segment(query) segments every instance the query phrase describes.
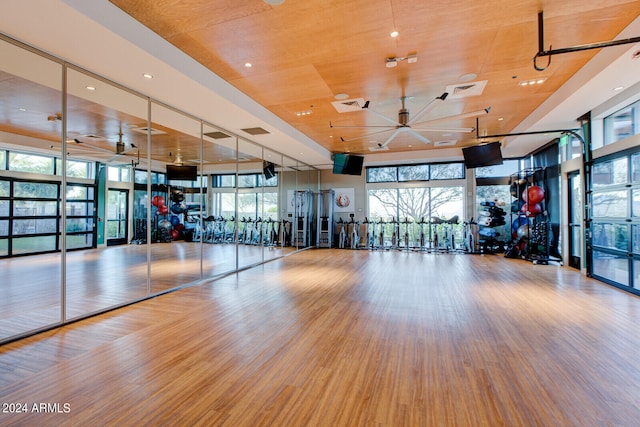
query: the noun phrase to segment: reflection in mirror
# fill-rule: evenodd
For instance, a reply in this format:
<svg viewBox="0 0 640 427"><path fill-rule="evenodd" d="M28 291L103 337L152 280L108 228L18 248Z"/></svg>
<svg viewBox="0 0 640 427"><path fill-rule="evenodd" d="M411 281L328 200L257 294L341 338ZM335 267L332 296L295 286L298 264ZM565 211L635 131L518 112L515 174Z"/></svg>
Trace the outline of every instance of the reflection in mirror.
<svg viewBox="0 0 640 427"><path fill-rule="evenodd" d="M294 215L293 230L292 234L295 241L295 246L299 249L315 245L315 225L314 216L315 212L314 207L315 198L314 185L310 182L309 167L303 163L298 161L295 166L296 172L296 185L294 207Z"/></svg>
<svg viewBox="0 0 640 427"><path fill-rule="evenodd" d="M58 231L61 188L60 163L62 156L62 65L0 39L0 108L2 112L0 120L0 269L2 276L0 283L0 341L39 328L60 322L62 318L62 258L60 253L61 237Z"/></svg>
<svg viewBox="0 0 640 427"><path fill-rule="evenodd" d="M194 241L202 241L203 255L203 278L209 278L232 271L236 269L236 243L237 229L236 196L236 165L237 153L236 148L237 138L214 127L204 124L203 129L203 166L208 179L205 209L200 210L202 218L196 221L195 228Z"/></svg>
<svg viewBox="0 0 640 427"><path fill-rule="evenodd" d="M136 208L133 178L139 154L143 157L147 142L146 129L148 104L147 100L97 78L74 69L67 69L67 133L66 148L68 154L66 200L66 318L71 319L141 298L148 294L147 279L147 252L144 246L128 244L136 237L134 215Z"/></svg>
<svg viewBox="0 0 640 427"><path fill-rule="evenodd" d="M267 149L263 149L262 194L262 215L264 222L263 228L264 232L263 247L264 257L265 261L280 257L284 254L283 248L280 242L280 229L282 217L279 213L279 208L282 204L282 200L279 196L280 176L282 173L282 156L278 153Z"/></svg>
<svg viewBox="0 0 640 427"><path fill-rule="evenodd" d="M244 268L262 262L263 253L262 248L263 233L262 188L261 184L263 168L262 155L262 148L250 142L240 139L238 145L237 199L238 203L237 215L239 219L238 238L238 268Z"/></svg>
<svg viewBox="0 0 640 427"><path fill-rule="evenodd" d="M296 209L295 199L297 188L297 161L286 156L282 156L282 171L279 178L279 190L280 198L283 202L280 207L280 212L282 219L281 231L282 239L282 245L286 248L293 250L297 249L300 240L294 237L295 226L294 221L296 214Z"/></svg>
<svg viewBox="0 0 640 427"><path fill-rule="evenodd" d="M180 286L199 281L201 277L201 247L190 235L193 223L193 215L207 209L202 197L203 189L208 186L207 176L202 176L201 147L202 149L201 125L199 121L152 101L151 110L151 171L164 177L163 182L151 187L150 202L151 262L150 270L151 294L159 293Z"/></svg>

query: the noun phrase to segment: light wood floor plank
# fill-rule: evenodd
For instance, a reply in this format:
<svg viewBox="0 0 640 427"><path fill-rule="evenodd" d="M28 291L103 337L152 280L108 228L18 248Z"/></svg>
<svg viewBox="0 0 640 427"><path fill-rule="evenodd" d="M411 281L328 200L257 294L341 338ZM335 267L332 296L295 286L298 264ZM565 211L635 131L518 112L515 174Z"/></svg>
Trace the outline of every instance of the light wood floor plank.
<svg viewBox="0 0 640 427"><path fill-rule="evenodd" d="M212 282L189 288L0 347L0 402L70 403L70 414L0 414L0 425L121 425L290 426L636 426L639 419L640 365L636 356L640 343L640 301L638 297L590 279L567 267L541 266L501 257L336 250L310 250Z"/></svg>

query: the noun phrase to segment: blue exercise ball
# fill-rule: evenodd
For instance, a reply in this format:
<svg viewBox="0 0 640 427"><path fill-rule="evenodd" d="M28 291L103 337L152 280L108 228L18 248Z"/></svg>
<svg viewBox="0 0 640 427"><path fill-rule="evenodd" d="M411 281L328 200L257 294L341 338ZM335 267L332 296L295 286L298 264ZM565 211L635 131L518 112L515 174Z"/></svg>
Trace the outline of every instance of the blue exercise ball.
<svg viewBox="0 0 640 427"><path fill-rule="evenodd" d="M529 223L529 221L527 217L523 216L518 216L517 218L513 220L511 228L514 233L517 233L518 230L521 226L530 224Z"/></svg>
<svg viewBox="0 0 640 427"><path fill-rule="evenodd" d="M186 212L186 207L184 204L178 203L174 203L171 207L171 212L175 214L182 214Z"/></svg>

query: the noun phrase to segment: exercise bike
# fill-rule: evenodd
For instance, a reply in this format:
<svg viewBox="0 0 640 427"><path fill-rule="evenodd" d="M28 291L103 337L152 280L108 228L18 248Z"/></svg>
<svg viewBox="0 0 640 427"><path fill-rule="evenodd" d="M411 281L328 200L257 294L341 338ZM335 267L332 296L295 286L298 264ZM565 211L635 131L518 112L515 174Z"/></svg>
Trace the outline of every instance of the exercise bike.
<svg viewBox="0 0 640 427"><path fill-rule="evenodd" d="M468 221L463 222L463 239L464 251L471 254L475 253L475 239L474 232L471 225L477 225L477 222L475 222L473 217Z"/></svg>

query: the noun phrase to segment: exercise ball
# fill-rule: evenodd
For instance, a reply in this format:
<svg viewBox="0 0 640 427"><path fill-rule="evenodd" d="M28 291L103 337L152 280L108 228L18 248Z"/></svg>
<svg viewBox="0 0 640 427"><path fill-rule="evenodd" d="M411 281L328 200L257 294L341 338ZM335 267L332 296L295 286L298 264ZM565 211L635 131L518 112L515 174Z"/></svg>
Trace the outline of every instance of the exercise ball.
<svg viewBox="0 0 640 427"><path fill-rule="evenodd" d="M174 227L180 223L180 218L174 215L172 215L169 219L171 223Z"/></svg>
<svg viewBox="0 0 640 427"><path fill-rule="evenodd" d="M183 231L185 226L183 225L185 224L179 223L175 225L174 228L179 231Z"/></svg>
<svg viewBox="0 0 640 427"><path fill-rule="evenodd" d="M155 195L157 196L153 196L152 201L152 205L157 207L164 206L165 204L165 200L163 196Z"/></svg>
<svg viewBox="0 0 640 427"><path fill-rule="evenodd" d="M545 192L543 188L539 186L535 185L530 187L527 190L528 203L533 204L541 203L544 200L545 196Z"/></svg>
<svg viewBox="0 0 640 427"><path fill-rule="evenodd" d="M525 224L520 226L517 230L517 238L523 240L528 239L529 237L529 224Z"/></svg>
<svg viewBox="0 0 640 427"><path fill-rule="evenodd" d="M174 230L171 231L171 236L173 240L177 240L178 239L180 234L179 231L174 229Z"/></svg>
<svg viewBox="0 0 640 427"><path fill-rule="evenodd" d="M168 207L164 205L162 205L158 207L158 214L162 215L166 215L169 211Z"/></svg>
<svg viewBox="0 0 640 427"><path fill-rule="evenodd" d="M511 205L511 212L515 213L519 213L524 203L522 200L514 200Z"/></svg>
<svg viewBox="0 0 640 427"><path fill-rule="evenodd" d="M158 227L161 228L165 228L169 230L171 230L173 227L170 221L166 220L161 220L160 222L159 220Z"/></svg>
<svg viewBox="0 0 640 427"><path fill-rule="evenodd" d="M183 192L178 190L175 190L172 192L171 199L174 203L181 203L183 200L184 202L184 196Z"/></svg>
<svg viewBox="0 0 640 427"><path fill-rule="evenodd" d="M529 203L524 203L520 211L528 216L534 216L542 213L542 209L540 204L538 203L533 204Z"/></svg>
<svg viewBox="0 0 640 427"><path fill-rule="evenodd" d="M529 221L526 217L522 216L518 216L517 218L513 220L512 225L512 230L515 234L521 225L529 225Z"/></svg>
<svg viewBox="0 0 640 427"><path fill-rule="evenodd" d="M174 203L171 207L171 212L173 212L175 214L182 214L186 212L186 205L178 203Z"/></svg>

